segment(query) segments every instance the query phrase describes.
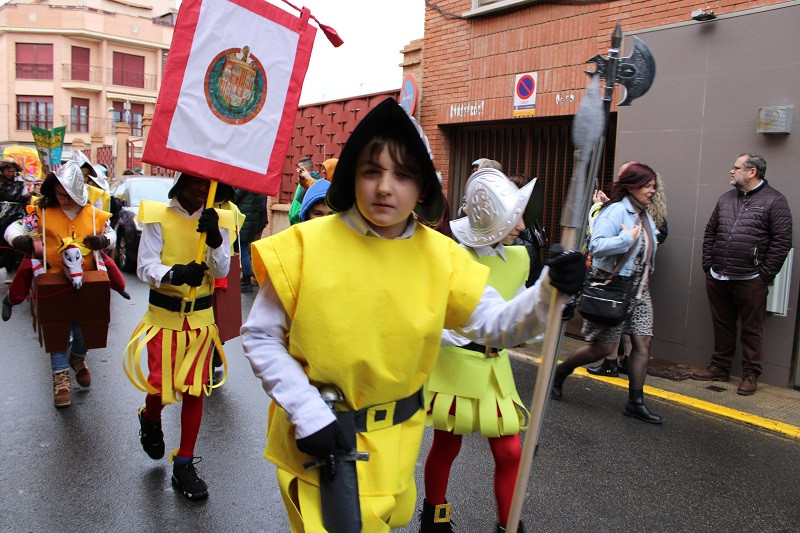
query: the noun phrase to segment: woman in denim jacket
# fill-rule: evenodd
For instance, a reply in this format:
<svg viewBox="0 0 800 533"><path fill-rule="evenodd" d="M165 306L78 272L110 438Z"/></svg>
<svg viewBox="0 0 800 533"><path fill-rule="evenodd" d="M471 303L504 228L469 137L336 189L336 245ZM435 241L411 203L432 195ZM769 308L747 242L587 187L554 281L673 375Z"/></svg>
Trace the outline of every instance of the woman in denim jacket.
<svg viewBox="0 0 800 533"><path fill-rule="evenodd" d="M649 289L649 278L654 266L657 230L652 218L646 210L656 192L657 184L655 172L648 166L634 162L623 169L610 197L594 221L589 247L592 258L592 275L602 278L610 278L618 263L632 247L631 252L617 275L634 279L627 316L621 324L612 327L600 325L584 319L583 332L591 343L578 349L557 367L550 395L557 400L561 400L564 380L579 366L598 361L612 351L623 333L631 336L633 348L628 362L629 398L624 410L626 415L654 424L661 424L661 417L650 412L643 402L643 388L649 360L649 349L653 331L653 312Z"/></svg>

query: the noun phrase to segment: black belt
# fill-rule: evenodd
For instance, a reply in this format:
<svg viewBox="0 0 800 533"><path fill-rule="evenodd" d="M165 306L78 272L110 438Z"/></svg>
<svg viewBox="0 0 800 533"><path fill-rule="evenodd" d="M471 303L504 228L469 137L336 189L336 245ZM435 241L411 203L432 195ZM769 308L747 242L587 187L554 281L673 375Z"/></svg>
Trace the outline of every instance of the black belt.
<svg viewBox="0 0 800 533"><path fill-rule="evenodd" d="M482 345L471 341L468 345L460 346L460 348L481 353L488 358L498 357L499 353L497 348L488 347L488 356L487 353L487 346Z"/></svg>
<svg viewBox="0 0 800 533"><path fill-rule="evenodd" d="M352 411L336 411L337 417L352 416L356 432L364 432L392 426L406 421L416 414L423 406L423 391L421 389L411 395L402 399Z"/></svg>
<svg viewBox="0 0 800 533"><path fill-rule="evenodd" d="M183 298L166 295L151 289L149 293L149 303L157 307L165 309L172 312L180 312L183 307L183 313L189 313L192 309L191 302L184 302ZM193 310L198 311L210 308L212 305L212 295L207 296L194 299L194 305Z"/></svg>

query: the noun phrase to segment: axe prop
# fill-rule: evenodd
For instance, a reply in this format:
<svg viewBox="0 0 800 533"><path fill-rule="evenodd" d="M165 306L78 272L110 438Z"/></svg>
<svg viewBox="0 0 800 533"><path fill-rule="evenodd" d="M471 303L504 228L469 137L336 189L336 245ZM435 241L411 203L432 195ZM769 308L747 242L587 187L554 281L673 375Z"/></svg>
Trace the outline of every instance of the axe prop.
<svg viewBox="0 0 800 533"><path fill-rule="evenodd" d="M631 56L620 59L619 52L622 42L622 30L618 21L612 36L612 45L606 58L598 55L587 61L597 64L596 72L589 73L592 80L580 104L572 126L571 135L574 148L574 165L567 196L562 212L560 244L566 249L576 249L585 232L592 194L597 177L604 141L605 130L613 96L614 86L619 83L625 87L627 95L619 105L630 105L631 101L647 92L655 78L655 62L650 50L644 42L634 36L634 50ZM526 435L506 529L510 533L517 532L523 504L547 404L552 378L564 331L562 310L569 297L557 291L552 292L541 357L530 412L530 423ZM601 78L605 80L602 99L599 93L598 82Z"/></svg>

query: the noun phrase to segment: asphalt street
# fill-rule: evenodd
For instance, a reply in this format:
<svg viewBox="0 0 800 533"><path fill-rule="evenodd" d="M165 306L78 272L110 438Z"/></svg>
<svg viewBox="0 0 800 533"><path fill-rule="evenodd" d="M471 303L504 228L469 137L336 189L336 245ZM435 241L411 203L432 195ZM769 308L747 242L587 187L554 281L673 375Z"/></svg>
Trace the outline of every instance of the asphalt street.
<svg viewBox="0 0 800 533"><path fill-rule="evenodd" d="M130 302L112 292L112 320L107 348L90 352L88 363L94 377L91 388L83 391L73 382L73 405L65 409L54 409L49 359L38 343L27 304L17 306L10 321L0 325L4 369L0 418L0 531L186 531L287 532L288 528L272 465L263 459L268 399L243 356L238 338L225 344L231 369L228 382L205 401L204 418L196 451L203 459L197 470L209 485L210 499L201 503L189 502L170 488L171 466L166 459L152 461L140 448L136 413L145 397L128 382L121 367L122 350L146 307L147 286L127 275ZM798 441L660 400L648 399L649 408L665 418L663 426L654 426L622 416L626 391L597 381L575 377L566 382L563 401L550 405L523 512L526 531L797 531L800 527L800 447ZM457 532L493 532L495 519L491 455L485 438L467 436L452 473L448 493ZM530 399L537 368L526 360L513 361L521 398ZM167 450L178 447L180 406L174 405L165 408L163 420ZM422 469L431 434L427 432L417 469L418 501L422 498ZM255 294L242 296L245 314ZM417 531L414 521L401 531Z"/></svg>

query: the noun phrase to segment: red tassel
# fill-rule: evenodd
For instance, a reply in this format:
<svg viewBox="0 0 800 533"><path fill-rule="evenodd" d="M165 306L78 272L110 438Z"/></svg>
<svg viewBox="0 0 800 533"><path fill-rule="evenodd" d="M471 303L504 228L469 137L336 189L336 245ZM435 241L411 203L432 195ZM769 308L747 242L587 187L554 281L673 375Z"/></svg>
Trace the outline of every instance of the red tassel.
<svg viewBox="0 0 800 533"><path fill-rule="evenodd" d="M320 28L334 47L338 47L342 45L343 41L336 31L332 27L322 24L314 17L313 17L318 23Z"/></svg>
<svg viewBox="0 0 800 533"><path fill-rule="evenodd" d="M311 18L315 20L326 36L331 44L335 47L340 47L343 43L343 41L336 31L332 27L322 24L315 16L311 15ZM302 11L300 9L287 0L283 0L283 2L298 11Z"/></svg>

